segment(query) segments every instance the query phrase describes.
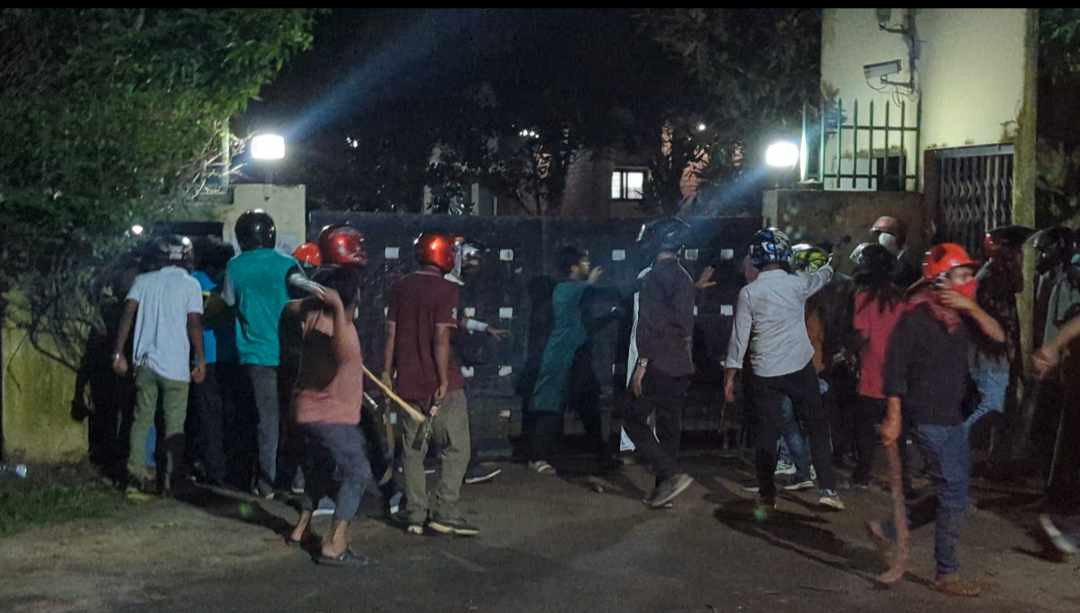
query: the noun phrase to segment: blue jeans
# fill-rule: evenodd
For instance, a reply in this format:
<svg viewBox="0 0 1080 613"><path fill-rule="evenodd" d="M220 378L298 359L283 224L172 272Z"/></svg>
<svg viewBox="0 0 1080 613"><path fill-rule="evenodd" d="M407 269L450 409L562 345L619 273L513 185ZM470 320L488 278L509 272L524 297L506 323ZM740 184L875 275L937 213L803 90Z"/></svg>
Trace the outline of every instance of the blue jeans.
<svg viewBox="0 0 1080 613"><path fill-rule="evenodd" d="M966 427L962 424L953 426L919 425L914 430L914 434L929 468L929 472L935 494L908 506L908 525L914 529L935 521L935 558L938 578L956 572L959 568L956 549L967 506L970 476L969 445ZM895 526L891 519L883 523L884 532L890 539L895 539Z"/></svg>
<svg viewBox="0 0 1080 613"><path fill-rule="evenodd" d="M781 409L779 431L783 443L786 447L797 470L795 477L796 482L810 479L811 454L794 412L794 406L790 398L785 396Z"/></svg>
<svg viewBox="0 0 1080 613"><path fill-rule="evenodd" d="M980 419L992 411L1003 412L1007 390L1010 380L1010 366L1006 356L990 357L977 352L972 361L971 373L979 392L981 398L976 409L965 421L964 425L969 429Z"/></svg>
<svg viewBox="0 0 1080 613"><path fill-rule="evenodd" d="M299 426L298 432L304 439L305 492L301 502L303 510L314 511L322 497L333 495L335 503L334 519L340 521L350 521L355 518L367 485L373 478L366 450L366 440L358 425L340 424L308 423Z"/></svg>

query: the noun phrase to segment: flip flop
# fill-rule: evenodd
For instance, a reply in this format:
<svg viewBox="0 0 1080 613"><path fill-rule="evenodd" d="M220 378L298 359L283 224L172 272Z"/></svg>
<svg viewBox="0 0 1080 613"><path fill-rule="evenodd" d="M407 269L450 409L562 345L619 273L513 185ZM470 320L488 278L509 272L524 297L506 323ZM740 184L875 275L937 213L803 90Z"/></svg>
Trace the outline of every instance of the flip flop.
<svg viewBox="0 0 1080 613"><path fill-rule="evenodd" d="M350 549L346 549L346 551L335 557L329 557L319 554L314 558L316 563L322 565L340 567L365 567L371 564L371 560L364 556L356 554Z"/></svg>
<svg viewBox="0 0 1080 613"><path fill-rule="evenodd" d="M979 596L982 590L980 585L972 581L959 579L951 580L935 580L932 585L934 590L951 596L974 597Z"/></svg>

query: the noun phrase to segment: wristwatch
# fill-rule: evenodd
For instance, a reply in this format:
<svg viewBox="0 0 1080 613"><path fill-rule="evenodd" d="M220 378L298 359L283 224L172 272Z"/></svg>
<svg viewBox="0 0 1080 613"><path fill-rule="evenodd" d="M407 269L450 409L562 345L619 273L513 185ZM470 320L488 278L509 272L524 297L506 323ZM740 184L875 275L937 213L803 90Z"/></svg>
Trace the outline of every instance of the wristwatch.
<svg viewBox="0 0 1080 613"><path fill-rule="evenodd" d="M637 365L643 368L647 368L649 362L648 358L639 358L637 361Z"/></svg>

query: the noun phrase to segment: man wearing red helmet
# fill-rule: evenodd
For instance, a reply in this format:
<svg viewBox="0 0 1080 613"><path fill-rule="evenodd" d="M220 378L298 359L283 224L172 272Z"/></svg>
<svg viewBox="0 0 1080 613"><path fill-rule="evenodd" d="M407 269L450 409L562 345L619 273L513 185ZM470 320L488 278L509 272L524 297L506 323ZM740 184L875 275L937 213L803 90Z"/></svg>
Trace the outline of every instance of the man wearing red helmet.
<svg viewBox="0 0 1080 613"><path fill-rule="evenodd" d="M922 282L912 288L909 305L890 338L884 372L884 391L887 398L887 414L881 428L882 443L887 446L897 444L902 422L908 423L930 468L935 496L925 498L909 508L908 519L913 528L936 520L935 539L936 576L933 584L936 589L951 595L974 596L979 593L979 586L956 578L959 568L956 547L966 511L970 476L969 447L962 409L968 377L968 353L971 346L970 320L989 338L998 343L1005 342L1005 331L975 301L977 282L975 275L977 264L959 244L945 243L933 247L924 258ZM890 520L868 522L868 531L879 545L886 546L896 539L896 526Z"/></svg>
<svg viewBox="0 0 1080 613"><path fill-rule="evenodd" d="M425 232L415 240L416 254L420 269L401 278L392 288L388 303L386 337L384 356L384 377L391 378L397 393L405 400L420 406L431 417L423 426L403 415L405 487L407 501L407 531L411 534L423 534L425 524L437 533L470 536L478 534L479 530L465 521L458 509L461 486L471 455L470 432L463 378L451 352L451 334L458 324L459 287L442 276L454 268L454 238L446 234ZM429 442L427 432L436 440L442 450L438 484L430 504L430 518L424 464Z"/></svg>

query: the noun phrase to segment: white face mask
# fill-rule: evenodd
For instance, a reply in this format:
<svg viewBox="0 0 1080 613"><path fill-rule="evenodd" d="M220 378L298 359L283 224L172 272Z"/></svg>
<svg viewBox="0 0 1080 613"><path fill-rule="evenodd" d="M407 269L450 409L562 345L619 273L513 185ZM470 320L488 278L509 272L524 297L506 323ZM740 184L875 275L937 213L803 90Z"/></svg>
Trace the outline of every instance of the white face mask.
<svg viewBox="0 0 1080 613"><path fill-rule="evenodd" d="M896 255L899 250L899 246L897 237L889 233L883 232L878 235L878 243L892 254Z"/></svg>

